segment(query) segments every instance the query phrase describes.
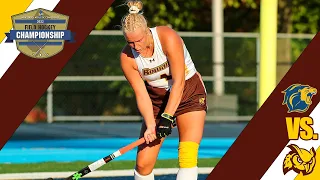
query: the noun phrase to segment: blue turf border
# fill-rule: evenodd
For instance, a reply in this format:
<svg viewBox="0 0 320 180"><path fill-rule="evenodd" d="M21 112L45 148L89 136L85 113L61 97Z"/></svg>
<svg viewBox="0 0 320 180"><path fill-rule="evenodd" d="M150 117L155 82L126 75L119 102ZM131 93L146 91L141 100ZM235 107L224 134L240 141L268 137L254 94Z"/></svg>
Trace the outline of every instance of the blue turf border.
<svg viewBox="0 0 320 180"><path fill-rule="evenodd" d="M135 138L104 138L102 139L75 139L53 140L23 140L9 141L0 152L0 163L35 163L52 161L57 162L87 161L93 162L103 157L138 139ZM235 140L235 138L203 138L199 151L199 158L221 158L232 144ZM174 159L178 158L178 138L172 138L168 137L164 142L161 150L157 159ZM136 156L136 149L134 149L115 159L114 161L127 160L135 160Z"/></svg>

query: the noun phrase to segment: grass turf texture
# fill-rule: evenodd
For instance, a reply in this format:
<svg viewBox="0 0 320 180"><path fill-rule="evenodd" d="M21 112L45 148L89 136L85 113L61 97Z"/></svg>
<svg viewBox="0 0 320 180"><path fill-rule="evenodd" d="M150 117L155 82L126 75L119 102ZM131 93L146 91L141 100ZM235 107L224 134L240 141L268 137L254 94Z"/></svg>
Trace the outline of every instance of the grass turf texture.
<svg viewBox="0 0 320 180"><path fill-rule="evenodd" d="M76 162L65 163L49 162L42 163L20 164L0 164L0 174L7 173L13 173L36 172L54 172L77 171L87 166L94 162L86 162L78 161ZM106 164L97 170L116 170L131 169L135 166L135 161L113 161L115 162L110 162ZM175 160L158 160L154 168L178 168L178 161L174 159ZM213 158L208 159L198 159L198 167L214 167L219 162L219 158Z"/></svg>

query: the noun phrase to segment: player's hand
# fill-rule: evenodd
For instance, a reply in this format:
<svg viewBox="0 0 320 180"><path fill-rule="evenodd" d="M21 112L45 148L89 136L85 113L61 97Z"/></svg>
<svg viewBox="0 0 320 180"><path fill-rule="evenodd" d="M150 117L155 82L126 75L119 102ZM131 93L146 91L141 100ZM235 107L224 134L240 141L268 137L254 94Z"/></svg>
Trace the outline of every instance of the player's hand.
<svg viewBox="0 0 320 180"><path fill-rule="evenodd" d="M163 137L169 136L170 135L172 131L172 127L174 122L174 117L166 113L162 113L161 116L160 120L157 126L157 130L156 134L159 139Z"/></svg>
<svg viewBox="0 0 320 180"><path fill-rule="evenodd" d="M155 133L156 131L155 132L155 127L148 127L145 132L144 135L144 139L145 137L146 144L148 144L152 142L157 138Z"/></svg>

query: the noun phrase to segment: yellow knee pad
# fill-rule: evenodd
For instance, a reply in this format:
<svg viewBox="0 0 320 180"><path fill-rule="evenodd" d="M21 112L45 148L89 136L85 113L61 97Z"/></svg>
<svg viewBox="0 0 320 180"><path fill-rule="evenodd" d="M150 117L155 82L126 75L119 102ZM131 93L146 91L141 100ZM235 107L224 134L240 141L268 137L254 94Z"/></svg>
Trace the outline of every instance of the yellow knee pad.
<svg viewBox="0 0 320 180"><path fill-rule="evenodd" d="M195 167L197 166L197 162L198 154L199 144L191 141L187 141L185 142L181 142L180 141L178 150L179 152L179 157L178 155L179 160L179 164L180 168L190 168Z"/></svg>

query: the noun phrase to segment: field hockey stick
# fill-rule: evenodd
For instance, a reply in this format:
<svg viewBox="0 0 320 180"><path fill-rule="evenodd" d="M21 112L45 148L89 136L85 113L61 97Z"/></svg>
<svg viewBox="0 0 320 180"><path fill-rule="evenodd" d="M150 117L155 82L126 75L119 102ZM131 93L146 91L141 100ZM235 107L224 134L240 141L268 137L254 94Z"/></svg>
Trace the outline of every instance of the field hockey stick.
<svg viewBox="0 0 320 180"><path fill-rule="evenodd" d="M125 146L111 154L101 159L100 159L89 165L77 172L73 174L64 180L79 180L79 179L93 171L94 171L99 168L116 158L122 155L136 147L146 142L144 138L145 137L143 137L139 139L126 146ZM172 127L174 128L176 125L176 121L174 121ZM45 180L53 180L53 178L49 178Z"/></svg>
<svg viewBox="0 0 320 180"><path fill-rule="evenodd" d="M91 172L99 168L116 158L124 154L134 148L144 143L145 141L145 139L143 137L139 139L126 146L103 158L98 160L82 169L79 171L73 174L64 180L78 180L82 177ZM53 180L53 178L49 178L45 180Z"/></svg>

